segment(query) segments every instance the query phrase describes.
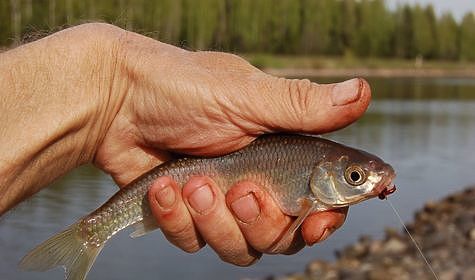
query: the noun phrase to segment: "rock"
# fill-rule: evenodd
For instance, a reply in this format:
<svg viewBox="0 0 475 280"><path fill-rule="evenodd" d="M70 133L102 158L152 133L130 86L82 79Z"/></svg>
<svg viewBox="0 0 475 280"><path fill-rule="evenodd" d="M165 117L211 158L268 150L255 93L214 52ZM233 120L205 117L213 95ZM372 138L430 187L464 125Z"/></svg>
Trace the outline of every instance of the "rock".
<svg viewBox="0 0 475 280"><path fill-rule="evenodd" d="M473 266L463 271L461 276L461 280L474 280L475 278L475 266Z"/></svg>
<svg viewBox="0 0 475 280"><path fill-rule="evenodd" d="M373 269L373 265L370 263L364 263L360 268L361 271L366 273L372 271Z"/></svg>
<svg viewBox="0 0 475 280"><path fill-rule="evenodd" d="M417 243L425 249L425 250L430 249L434 249L440 247L447 246L448 235L445 231L437 230L439 231L435 231L430 235L430 238L424 238L422 241Z"/></svg>
<svg viewBox="0 0 475 280"><path fill-rule="evenodd" d="M415 219L419 222L425 223L426 222L430 222L431 218L431 213L433 212L419 212L415 214Z"/></svg>
<svg viewBox="0 0 475 280"><path fill-rule="evenodd" d="M433 213L437 206L437 203L434 201L427 201L425 205L423 211L427 212L428 213Z"/></svg>
<svg viewBox="0 0 475 280"><path fill-rule="evenodd" d="M382 280L393 279L404 280L408 280L412 279L407 271L403 270L405 268L393 266L395 267L385 268L387 267L381 267L377 268L369 273L369 275L368 279L375 280Z"/></svg>
<svg viewBox="0 0 475 280"><path fill-rule="evenodd" d="M382 280L389 279L387 271L384 269L378 268L369 272L369 276L368 278L372 280Z"/></svg>
<svg viewBox="0 0 475 280"><path fill-rule="evenodd" d="M458 216L455 218L455 222L456 226L459 230L465 234L465 233L470 232L470 231L473 227L475 222L475 218L472 213L471 213L465 212L467 213L462 213Z"/></svg>
<svg viewBox="0 0 475 280"><path fill-rule="evenodd" d="M388 227L386 228L385 229L385 234L387 239L396 238L400 238L401 236L400 231L396 229Z"/></svg>
<svg viewBox="0 0 475 280"><path fill-rule="evenodd" d="M351 247L348 248L342 255L342 257L351 258L360 258L365 256L368 252L368 246L365 244L361 244L363 243L359 242L357 243Z"/></svg>
<svg viewBox="0 0 475 280"><path fill-rule="evenodd" d="M414 261L414 257L410 256L404 256L401 261L401 265L402 264L408 267L412 266L415 260Z"/></svg>
<svg viewBox="0 0 475 280"><path fill-rule="evenodd" d="M433 224L427 223L418 226L419 232L419 234L430 234L437 230L435 225ZM414 232L413 230L412 232Z"/></svg>
<svg viewBox="0 0 475 280"><path fill-rule="evenodd" d="M383 248L383 244L382 241L378 240L376 240L370 244L369 247L369 251L371 254L375 254L379 253L382 249Z"/></svg>
<svg viewBox="0 0 475 280"><path fill-rule="evenodd" d="M330 264L328 262L319 260L316 260L309 263L306 268L306 275L311 279L333 279L332 272L332 268ZM336 280L336 275L335 278Z"/></svg>
<svg viewBox="0 0 475 280"><path fill-rule="evenodd" d="M470 240L475 241L475 228L472 228L469 232L469 236Z"/></svg>
<svg viewBox="0 0 475 280"><path fill-rule="evenodd" d="M404 252L407 248L407 245L400 240L395 238L391 238L384 244L383 248L384 252L389 253L396 254L400 254Z"/></svg>
<svg viewBox="0 0 475 280"><path fill-rule="evenodd" d="M451 253L448 249L444 248L434 251L433 255L437 257L437 259L442 260L440 261L445 262L451 259Z"/></svg>
<svg viewBox="0 0 475 280"><path fill-rule="evenodd" d="M300 274L294 273L296 274L291 274L281 277L272 279L275 280L304 280L305 278L306 277Z"/></svg>
<svg viewBox="0 0 475 280"><path fill-rule="evenodd" d="M359 270L354 270L347 268L343 267L339 273L339 275L338 279L341 280L365 280L367 279L367 275L363 272Z"/></svg>
<svg viewBox="0 0 475 280"><path fill-rule="evenodd" d="M440 273L438 275L439 280L456 280L457 278L457 273L455 271L451 270L447 270Z"/></svg>

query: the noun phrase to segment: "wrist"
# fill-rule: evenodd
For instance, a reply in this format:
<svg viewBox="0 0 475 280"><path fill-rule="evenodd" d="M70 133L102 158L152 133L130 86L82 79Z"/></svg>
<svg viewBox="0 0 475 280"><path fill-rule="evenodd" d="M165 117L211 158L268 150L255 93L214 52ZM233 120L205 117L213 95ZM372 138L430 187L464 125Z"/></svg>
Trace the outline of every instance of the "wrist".
<svg viewBox="0 0 475 280"><path fill-rule="evenodd" d="M2 88L0 95L2 101L0 107L0 138L2 142L0 149L0 214L72 168L92 160L97 146L116 112L119 110L122 98L120 93L115 93L114 82L119 46L118 42L125 31L105 24L87 24L62 31L37 41L0 54L0 84Z"/></svg>

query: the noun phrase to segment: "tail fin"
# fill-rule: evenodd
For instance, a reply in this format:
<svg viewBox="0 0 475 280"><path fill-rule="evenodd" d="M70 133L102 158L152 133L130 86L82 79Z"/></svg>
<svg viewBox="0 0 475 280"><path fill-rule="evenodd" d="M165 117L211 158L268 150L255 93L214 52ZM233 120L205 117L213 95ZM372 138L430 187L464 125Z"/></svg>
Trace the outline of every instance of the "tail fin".
<svg viewBox="0 0 475 280"><path fill-rule="evenodd" d="M21 269L33 271L45 271L57 266L63 266L65 270L65 280L84 280L86 276L93 264L97 256L102 249L104 244L97 246L87 245L78 235L76 231L77 225L76 223L64 231L48 239L27 254L22 260L19 265Z"/></svg>

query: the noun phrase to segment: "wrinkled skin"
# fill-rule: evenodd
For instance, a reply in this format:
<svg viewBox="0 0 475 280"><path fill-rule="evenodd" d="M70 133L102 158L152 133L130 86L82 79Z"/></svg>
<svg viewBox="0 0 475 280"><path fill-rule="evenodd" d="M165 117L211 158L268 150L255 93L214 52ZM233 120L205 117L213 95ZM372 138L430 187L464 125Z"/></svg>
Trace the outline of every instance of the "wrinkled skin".
<svg viewBox="0 0 475 280"><path fill-rule="evenodd" d="M262 133L281 131L320 133L331 131L347 125L355 120L366 110L370 97L369 87L364 80L352 80L344 85L343 90L348 92L349 97L335 96L332 91L336 84L319 85L306 80L288 80L267 75L235 55L212 52L189 52L134 34L129 33L123 43L128 58L125 62L125 76L128 80L127 97L98 150L95 163L112 175L120 185L124 185L140 174L170 158L170 151L196 155L218 155L228 153L245 146ZM170 178L161 178L153 185L149 196L154 215L162 230L170 242L188 252L196 251L208 243L224 261L240 265L250 265L264 253L295 253L306 244L310 245L325 239L345 221L347 208L315 214L307 218L300 231L276 252L271 252L271 248L279 239L294 218L283 214L267 193L251 182L240 182L225 196L210 178L197 177L190 180L181 190ZM168 201L167 207L161 207L156 201Z"/></svg>

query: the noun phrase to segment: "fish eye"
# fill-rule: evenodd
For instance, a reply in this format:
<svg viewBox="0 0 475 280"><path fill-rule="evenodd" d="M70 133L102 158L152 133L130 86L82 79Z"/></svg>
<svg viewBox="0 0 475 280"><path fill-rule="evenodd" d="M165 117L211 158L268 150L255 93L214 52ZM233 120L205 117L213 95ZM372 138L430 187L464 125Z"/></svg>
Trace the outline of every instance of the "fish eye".
<svg viewBox="0 0 475 280"><path fill-rule="evenodd" d="M362 184L366 181L366 174L362 168L356 165L350 165L345 171L345 179L350 185L354 186L358 186Z"/></svg>

